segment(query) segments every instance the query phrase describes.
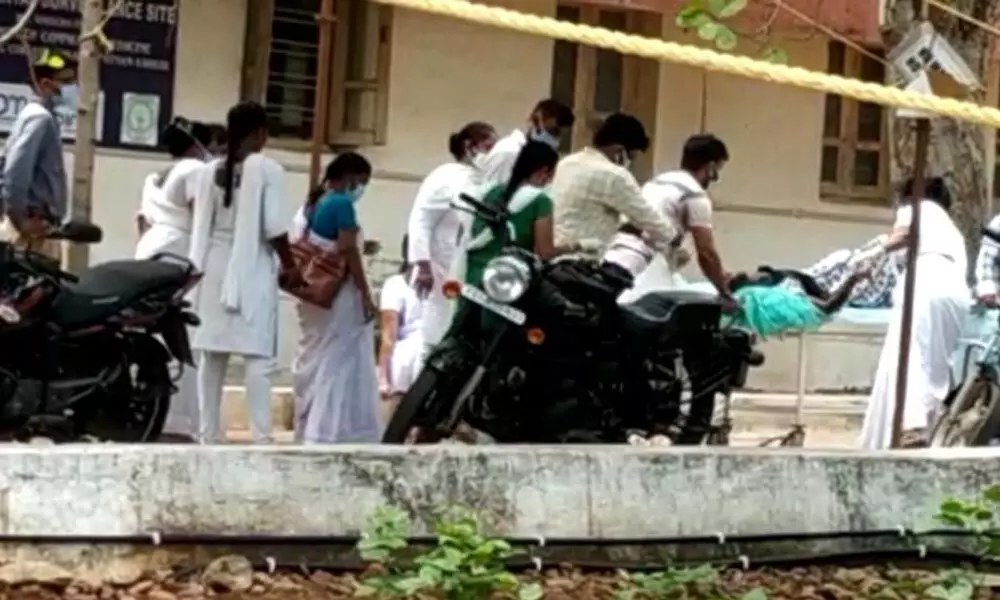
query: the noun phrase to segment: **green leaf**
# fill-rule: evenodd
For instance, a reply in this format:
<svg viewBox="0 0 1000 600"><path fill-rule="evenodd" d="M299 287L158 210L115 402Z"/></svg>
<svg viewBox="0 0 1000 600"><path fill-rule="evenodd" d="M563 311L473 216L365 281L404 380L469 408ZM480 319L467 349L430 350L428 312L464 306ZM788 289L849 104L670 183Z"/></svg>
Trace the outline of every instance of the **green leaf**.
<svg viewBox="0 0 1000 600"><path fill-rule="evenodd" d="M714 22L714 20L710 15L700 8L693 9L679 12L675 18L675 23L679 28L686 29L697 29L702 25L709 22Z"/></svg>
<svg viewBox="0 0 1000 600"><path fill-rule="evenodd" d="M992 485L984 490L982 495L984 499L990 502L996 503L1000 503L1000 485Z"/></svg>
<svg viewBox="0 0 1000 600"><path fill-rule="evenodd" d="M763 59L776 64L787 64L788 58L786 51L780 48L767 48L763 53Z"/></svg>
<svg viewBox="0 0 1000 600"><path fill-rule="evenodd" d="M738 39L735 33L729 28L724 25L719 24L714 41L717 48L724 51L729 51L734 49L738 43Z"/></svg>
<svg viewBox="0 0 1000 600"><path fill-rule="evenodd" d="M713 7L713 13L718 17L722 19L727 19L736 15L745 9L747 5L747 0L718 0L712 4L720 4L722 5L718 8Z"/></svg>
<svg viewBox="0 0 1000 600"><path fill-rule="evenodd" d="M945 524L960 528L964 528L966 526L966 522L964 518L950 513L940 513L934 518Z"/></svg>
<svg viewBox="0 0 1000 600"><path fill-rule="evenodd" d="M697 33L699 37L707 41L714 41L720 29L720 25L712 21L708 21L697 28Z"/></svg>
<svg viewBox="0 0 1000 600"><path fill-rule="evenodd" d="M540 583L534 582L521 585L518 590L517 595L517 600L540 600L543 596L543 589Z"/></svg>
<svg viewBox="0 0 1000 600"><path fill-rule="evenodd" d="M756 588L749 591L741 596L740 600L768 600L768 595L764 589L760 588Z"/></svg>

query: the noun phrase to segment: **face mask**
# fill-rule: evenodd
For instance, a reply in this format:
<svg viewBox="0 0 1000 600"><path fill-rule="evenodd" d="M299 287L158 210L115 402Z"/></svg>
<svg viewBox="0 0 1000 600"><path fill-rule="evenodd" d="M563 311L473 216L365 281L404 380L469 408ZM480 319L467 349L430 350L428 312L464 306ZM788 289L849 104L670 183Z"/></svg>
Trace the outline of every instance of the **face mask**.
<svg viewBox="0 0 1000 600"><path fill-rule="evenodd" d="M77 109L79 97L79 87L75 84L63 84L59 89L59 93L55 95L54 100L57 106L73 111Z"/></svg>
<svg viewBox="0 0 1000 600"><path fill-rule="evenodd" d="M488 153L486 152L475 152L471 157L470 162L475 168L479 170L483 170L485 166Z"/></svg>
<svg viewBox="0 0 1000 600"><path fill-rule="evenodd" d="M348 195L352 202L356 202L361 198L365 191L366 186L363 184L358 184L349 191L348 190Z"/></svg>
<svg viewBox="0 0 1000 600"><path fill-rule="evenodd" d="M553 148L558 149L560 141L558 137L546 130L536 127L531 130L528 136L531 141L533 141L547 144Z"/></svg>

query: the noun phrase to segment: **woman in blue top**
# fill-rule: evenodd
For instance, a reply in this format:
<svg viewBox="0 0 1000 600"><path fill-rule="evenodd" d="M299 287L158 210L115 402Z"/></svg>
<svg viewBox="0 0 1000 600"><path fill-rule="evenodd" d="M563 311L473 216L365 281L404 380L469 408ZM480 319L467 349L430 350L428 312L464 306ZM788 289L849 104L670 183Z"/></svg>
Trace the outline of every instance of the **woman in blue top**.
<svg viewBox="0 0 1000 600"><path fill-rule="evenodd" d="M348 276L329 310L306 302L298 302L301 339L292 368L295 399L295 438L298 443L352 443L379 442L381 435L377 409L379 399L375 357L373 320L377 311L361 260L363 243L355 208L371 176L372 166L363 156L350 152L340 155L327 166L322 186L311 194L308 203L296 214L292 237L306 236L312 244L342 253L346 257Z"/></svg>

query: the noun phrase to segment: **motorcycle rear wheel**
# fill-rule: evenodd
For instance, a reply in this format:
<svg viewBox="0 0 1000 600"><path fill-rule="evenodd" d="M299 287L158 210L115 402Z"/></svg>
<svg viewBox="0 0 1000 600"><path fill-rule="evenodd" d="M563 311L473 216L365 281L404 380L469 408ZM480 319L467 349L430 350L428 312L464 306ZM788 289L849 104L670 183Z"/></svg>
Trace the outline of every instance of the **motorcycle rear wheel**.
<svg viewBox="0 0 1000 600"><path fill-rule="evenodd" d="M76 419L80 435L91 436L101 441L128 443L152 442L158 440L162 433L174 390L168 366L165 362L156 360L154 354L135 360L130 360L129 372L123 385L112 389L102 398L94 398L101 406L93 405ZM128 392L122 393L127 388Z"/></svg>
<svg viewBox="0 0 1000 600"><path fill-rule="evenodd" d="M1000 387L990 377L977 376L965 382L944 412L934 425L931 435L931 447L972 447L988 445L991 439L1000 429Z"/></svg>
<svg viewBox="0 0 1000 600"><path fill-rule="evenodd" d="M416 426L418 418L423 410L430 404L438 388L438 383L441 375L434 367L428 367L423 369L415 381L402 397L386 428L382 438L382 444L405 444ZM417 437L416 443L435 443L442 438L434 431L420 431Z"/></svg>

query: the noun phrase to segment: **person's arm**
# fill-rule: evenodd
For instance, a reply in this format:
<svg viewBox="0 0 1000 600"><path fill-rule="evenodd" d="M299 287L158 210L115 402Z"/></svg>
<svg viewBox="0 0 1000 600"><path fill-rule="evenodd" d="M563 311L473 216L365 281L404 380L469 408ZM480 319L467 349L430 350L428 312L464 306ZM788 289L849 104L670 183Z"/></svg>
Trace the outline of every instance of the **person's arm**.
<svg viewBox="0 0 1000 600"><path fill-rule="evenodd" d="M727 297L731 295L727 274L715 244L713 226L713 214L711 202L705 194L699 194L683 199L685 218L694 243L697 262L703 274L713 285L721 296Z"/></svg>
<svg viewBox="0 0 1000 600"><path fill-rule="evenodd" d="M537 207L535 219L533 223L533 237L534 243L533 252L543 260L549 260L563 254L579 250L579 244L563 247L557 247L554 242L553 204L550 197L546 194L541 194L535 200Z"/></svg>
<svg viewBox="0 0 1000 600"><path fill-rule="evenodd" d="M1000 215L996 215L989 223L984 230L979 251L976 259L975 268L976 283L975 290L976 297L985 303L993 305L997 303L997 296L1000 291Z"/></svg>
<svg viewBox="0 0 1000 600"><path fill-rule="evenodd" d="M672 248L671 244L679 233L669 221L655 210L643 197L640 187L633 176L627 172L623 172L621 176L610 181L609 191L603 199L605 205L622 216L645 233L649 238L650 245L665 255L669 255Z"/></svg>
<svg viewBox="0 0 1000 600"><path fill-rule="evenodd" d="M337 248L345 257L350 277L361 294L366 319L371 319L375 317L376 308L372 298L372 292L364 268L362 247L359 243L359 227L353 202L337 202L331 209L331 217L337 222Z"/></svg>
<svg viewBox="0 0 1000 600"><path fill-rule="evenodd" d="M390 278L382 288L380 296L380 345L378 353L378 371L380 383L380 387L385 387L389 380L391 359L398 333L398 319L404 309L405 303L404 290L399 289L399 285L406 286L405 281L400 278Z"/></svg>
<svg viewBox="0 0 1000 600"><path fill-rule="evenodd" d="M825 314L829 315L841 309L848 301L852 292L858 283L860 283L864 276L860 273L854 272L836 289L825 299L818 297L810 296L812 303Z"/></svg>
<svg viewBox="0 0 1000 600"><path fill-rule="evenodd" d="M279 258L282 270L287 273L297 272L297 266L291 251L286 223L281 217L281 210L284 188L284 170L277 162L269 161L263 164L265 171L264 180L262 216L262 231L264 239L268 242Z"/></svg>
<svg viewBox="0 0 1000 600"><path fill-rule="evenodd" d="M450 200L443 191L446 186L440 184L441 172L432 172L421 184L414 201L409 217L407 231L409 260L418 270L418 290L423 294L428 293L433 283L430 248L435 226L446 211L451 210Z"/></svg>
<svg viewBox="0 0 1000 600"><path fill-rule="evenodd" d="M136 214L135 219L136 226L140 237L150 228L150 224L146 217L140 212Z"/></svg>
<svg viewBox="0 0 1000 600"><path fill-rule="evenodd" d="M29 190L33 182L38 163L40 151L48 134L45 115L39 114L26 117L17 135L8 141L3 168L3 192L4 210L14 226L19 229L20 222L26 217Z"/></svg>

